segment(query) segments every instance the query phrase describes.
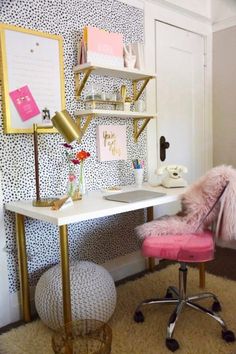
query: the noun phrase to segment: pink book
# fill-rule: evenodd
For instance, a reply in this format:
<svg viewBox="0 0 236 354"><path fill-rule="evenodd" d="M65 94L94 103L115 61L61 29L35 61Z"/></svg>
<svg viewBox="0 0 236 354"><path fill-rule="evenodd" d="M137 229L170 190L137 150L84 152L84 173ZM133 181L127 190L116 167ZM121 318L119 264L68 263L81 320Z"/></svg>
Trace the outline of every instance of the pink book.
<svg viewBox="0 0 236 354"><path fill-rule="evenodd" d="M95 27L88 26L84 28L83 38L86 50L87 58L86 62L90 62L96 65L114 66L115 67L120 68L124 67L123 52L123 35L119 33L114 33L103 30Z"/></svg>
<svg viewBox="0 0 236 354"><path fill-rule="evenodd" d="M113 33L93 27L88 26L87 29L87 50L93 52L101 53L107 55L115 56L119 57L123 57L123 38L122 34L117 33Z"/></svg>
<svg viewBox="0 0 236 354"><path fill-rule="evenodd" d="M26 85L24 86L9 93L9 94L20 116L23 121L26 121L35 116L41 113L30 91L29 87Z"/></svg>

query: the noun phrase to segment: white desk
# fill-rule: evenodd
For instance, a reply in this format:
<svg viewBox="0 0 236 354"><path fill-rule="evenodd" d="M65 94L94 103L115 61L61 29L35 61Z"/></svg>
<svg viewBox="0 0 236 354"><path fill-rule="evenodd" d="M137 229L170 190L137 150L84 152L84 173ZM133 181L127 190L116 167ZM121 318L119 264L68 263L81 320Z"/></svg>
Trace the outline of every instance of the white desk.
<svg viewBox="0 0 236 354"><path fill-rule="evenodd" d="M67 225L73 223L77 223L81 221L89 220L106 216L113 215L145 208L148 208L149 220L153 217L152 207L176 201L185 190L182 188L166 189L162 187L152 187L144 185L143 189L165 193L166 195L162 197L150 199L132 203L123 203L105 200L102 193L99 191L89 192L87 196L84 196L82 200L76 202L71 206L61 211L54 211L46 207L36 207L32 206L32 201L18 201L9 203L5 205L6 209L16 214L16 229L19 265L19 274L20 280L23 317L26 322L31 320L29 288L26 246L24 224L24 216L39 220L45 221L59 226L61 257L62 280L63 302L64 323L72 322L71 311L70 283L69 262L69 257L68 240ZM132 186L123 188L126 191L135 189Z"/></svg>

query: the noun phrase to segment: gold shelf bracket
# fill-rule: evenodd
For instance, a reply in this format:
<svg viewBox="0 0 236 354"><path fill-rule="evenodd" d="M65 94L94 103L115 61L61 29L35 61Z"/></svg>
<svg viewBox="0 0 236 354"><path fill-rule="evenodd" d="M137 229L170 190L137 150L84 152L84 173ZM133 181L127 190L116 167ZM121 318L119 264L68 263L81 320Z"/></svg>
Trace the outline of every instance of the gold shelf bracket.
<svg viewBox="0 0 236 354"><path fill-rule="evenodd" d="M78 139L79 144L86 131L94 115L92 114L89 115L85 116L85 121L82 127L82 123L81 125L82 121L82 117L78 117L76 120L76 122L81 132L81 136L79 140Z"/></svg>
<svg viewBox="0 0 236 354"><path fill-rule="evenodd" d="M133 100L134 102L137 101L143 92L147 85L150 80L151 79L155 77L150 77L148 78L141 79L135 80L133 80ZM138 88L138 83L142 81L143 82L140 88L139 90Z"/></svg>
<svg viewBox="0 0 236 354"><path fill-rule="evenodd" d="M75 89L76 99L79 99L81 93L91 73L94 69L95 68L90 68L86 70L85 70L82 72L76 72L75 75ZM84 73L82 80L81 79L80 74Z"/></svg>
<svg viewBox="0 0 236 354"><path fill-rule="evenodd" d="M143 118L134 118L134 131L133 135L136 143L140 135L143 131L151 119L151 117L145 117ZM142 125L139 127L138 123L140 122L138 121L143 121Z"/></svg>

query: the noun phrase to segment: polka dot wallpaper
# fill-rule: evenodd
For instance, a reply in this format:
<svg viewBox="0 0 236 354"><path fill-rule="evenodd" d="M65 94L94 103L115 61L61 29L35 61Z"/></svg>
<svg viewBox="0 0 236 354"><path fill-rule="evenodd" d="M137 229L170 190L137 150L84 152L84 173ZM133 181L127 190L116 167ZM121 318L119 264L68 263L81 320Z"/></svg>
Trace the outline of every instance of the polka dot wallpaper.
<svg viewBox="0 0 236 354"><path fill-rule="evenodd" d="M126 43L143 41L143 11L118 1L108 0L4 0L0 9L0 22L60 35L64 41L64 67L65 79L66 107L72 115L76 110L85 108L81 101L76 101L74 93L75 89L74 77L72 69L76 62L76 45L85 25L91 25L123 34ZM94 190L116 185L125 185L134 183L131 160L135 158L146 159L146 136L144 131L136 144L133 139L133 124L132 119L124 119L102 117L93 120L82 140L80 147L90 152L91 156L85 163L85 172L88 190ZM135 226L143 222L144 218L143 210L119 215L92 220L69 226L70 259L90 260L101 263L118 256L130 253L138 249L138 245L133 232ZM29 134L3 135L3 117L0 104L0 166L3 176L2 185L5 203L16 200L27 199L33 199L35 194L33 144L33 136ZM47 223L26 219L26 229L28 260L31 285L35 285L39 277L46 269L59 262L59 251L58 228ZM39 151L41 196L62 195L66 190L68 167L61 144L63 141L59 134L41 134L39 138ZM99 162L96 155L96 127L100 124L111 124L126 125L127 137L127 161L121 161ZM15 293L19 288L17 254L15 236L15 222L13 213L5 212L5 227L7 238L7 245L10 291ZM129 81L93 75L89 80L88 85L92 83L102 86L105 92L117 91L122 84L126 84L130 93L131 86Z"/></svg>

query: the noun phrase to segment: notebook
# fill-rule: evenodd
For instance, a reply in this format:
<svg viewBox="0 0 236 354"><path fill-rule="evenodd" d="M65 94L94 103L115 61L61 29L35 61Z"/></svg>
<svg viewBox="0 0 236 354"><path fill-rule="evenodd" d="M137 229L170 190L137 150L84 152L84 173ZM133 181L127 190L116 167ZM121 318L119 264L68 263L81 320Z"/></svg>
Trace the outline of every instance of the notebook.
<svg viewBox="0 0 236 354"><path fill-rule="evenodd" d="M161 197L167 194L163 193L161 193L152 191L142 190L136 190L134 191L133 191L118 193L110 195L105 196L103 197L107 200L122 202L127 203L136 202L149 199Z"/></svg>

